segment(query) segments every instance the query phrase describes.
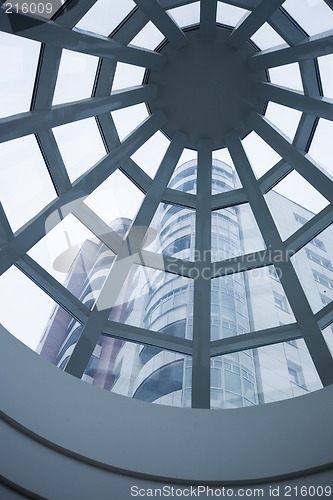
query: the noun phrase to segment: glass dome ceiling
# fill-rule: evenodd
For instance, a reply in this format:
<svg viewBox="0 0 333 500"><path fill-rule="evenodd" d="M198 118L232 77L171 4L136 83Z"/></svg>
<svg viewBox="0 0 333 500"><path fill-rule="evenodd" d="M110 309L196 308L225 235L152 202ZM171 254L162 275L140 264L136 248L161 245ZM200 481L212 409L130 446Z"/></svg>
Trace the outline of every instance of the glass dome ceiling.
<svg viewBox="0 0 333 500"><path fill-rule="evenodd" d="M13 4L4 1L0 13L2 78L0 134L0 249L1 323L23 342L35 350L56 303L83 327L64 371L82 379L102 335L154 349L175 352L175 359L190 360L191 405L198 408L209 408L215 363L228 355L303 340L318 375L321 387L333 383L332 334L333 308L332 283L326 271L315 275L314 280L324 286L322 304L313 304L306 291L306 277L294 258L304 248L308 259L316 261L315 247L333 222L332 156L333 108L332 95L333 5L331 0L240 0L195 2L180 0L88 0L82 3L74 0L63 3L51 0L37 18L31 7L33 2ZM144 281L152 283L158 273L190 281L193 286L193 334L188 339L116 321L112 314L134 265L140 266ZM276 302L291 309L292 321L265 324L242 334L215 339L211 336L214 284L238 273L251 283L254 272L264 268L271 273L277 268L282 292L275 297ZM84 240L103 242L113 257L111 267L90 307L68 286L67 273L55 266L56 258L70 248L76 256ZM195 258L168 256L147 245L146 235L161 204L184 208L195 213ZM211 229L215 219L211 216L235 206L250 210L263 244L244 254L217 260L211 259ZM272 200L274 191L307 209L311 215L294 231L286 220L282 228ZM212 189L213 165L218 160L235 167L238 183L234 189L218 193ZM183 192L171 183L176 167L192 159L197 164L196 192ZM125 236L108 225L119 217L133 220ZM329 250L319 265L331 272ZM297 381L298 374L293 364L288 373Z"/></svg>

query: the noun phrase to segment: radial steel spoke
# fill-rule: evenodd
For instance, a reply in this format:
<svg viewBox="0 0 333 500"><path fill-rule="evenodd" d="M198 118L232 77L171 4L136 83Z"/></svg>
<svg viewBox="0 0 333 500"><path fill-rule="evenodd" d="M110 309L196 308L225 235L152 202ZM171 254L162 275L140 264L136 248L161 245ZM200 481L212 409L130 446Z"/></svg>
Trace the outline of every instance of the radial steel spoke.
<svg viewBox="0 0 333 500"><path fill-rule="evenodd" d="M258 6L237 26L235 28L230 35L229 42L233 47L238 48L245 44L248 39L263 25L284 2L286 0L270 0L267 2L266 0L262 0Z"/></svg>

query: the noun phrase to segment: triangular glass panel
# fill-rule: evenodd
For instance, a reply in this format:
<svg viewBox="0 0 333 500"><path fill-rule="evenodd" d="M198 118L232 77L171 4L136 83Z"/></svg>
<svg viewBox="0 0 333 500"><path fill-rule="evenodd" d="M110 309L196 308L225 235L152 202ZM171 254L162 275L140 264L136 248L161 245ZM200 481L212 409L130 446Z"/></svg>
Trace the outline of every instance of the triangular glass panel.
<svg viewBox="0 0 333 500"><path fill-rule="evenodd" d="M96 75L98 61L98 57L63 49L59 69L53 100L53 105L56 105L88 98L91 97L94 82Z"/></svg>
<svg viewBox="0 0 333 500"><path fill-rule="evenodd" d="M54 128L53 132L66 167L70 179L73 183L77 179L98 162L102 158L107 154L94 117L82 120L67 124Z"/></svg>
<svg viewBox="0 0 333 500"><path fill-rule="evenodd" d="M243 255L266 249L261 233L249 204L243 204L236 206L230 207L212 212L211 248L212 252L212 261L218 261Z"/></svg>
<svg viewBox="0 0 333 500"><path fill-rule="evenodd" d="M141 254L138 253L137 260L142 261L142 265L133 264L122 287L109 316L110 320L150 330L171 336L191 339L193 326L193 283L191 279L146 267ZM125 262L118 261L114 264L120 269L124 265L129 265ZM164 260L161 256L161 266Z"/></svg>
<svg viewBox="0 0 333 500"><path fill-rule="evenodd" d="M333 128L333 121L323 119L319 119L311 145L309 151L309 155L320 165L324 168L329 175L332 180L333 178L333 171L332 158L333 150L332 146Z"/></svg>
<svg viewBox="0 0 333 500"><path fill-rule="evenodd" d="M116 110L111 113L113 119L120 139L122 141L137 127L149 116L146 106L142 103L122 109Z"/></svg>
<svg viewBox="0 0 333 500"><path fill-rule="evenodd" d="M299 174L295 171L292 171L270 191L264 196L278 230L283 240L287 239L293 233L298 230L301 224L311 219L326 206L328 205L328 201Z"/></svg>
<svg viewBox="0 0 333 500"><path fill-rule="evenodd" d="M141 192L131 180L118 169L117 169L96 189L86 198L84 203L92 210L108 225L113 221L120 218L128 220L128 227L136 215L140 207L144 197L143 193Z"/></svg>
<svg viewBox="0 0 333 500"><path fill-rule="evenodd" d="M30 256L58 281L66 287L72 294L83 302L88 308L92 308L113 262L114 253L109 249L71 214L61 220L58 213L50 217L50 223L55 224L51 218L58 217L59 223L27 253Z"/></svg>
<svg viewBox="0 0 333 500"><path fill-rule="evenodd" d="M36 74L41 44L35 41L2 32L0 34L0 61L2 73L0 87L0 118L20 113L29 111L30 107Z"/></svg>
<svg viewBox="0 0 333 500"><path fill-rule="evenodd" d="M158 131L137 150L131 157L150 177L154 177L158 168L159 167L167 149L170 143L170 142L165 136L162 132Z"/></svg>
<svg viewBox="0 0 333 500"><path fill-rule="evenodd" d="M243 146L249 160L256 176L258 178L265 174L272 167L279 161L281 160L281 156L266 143L259 135L253 131L245 137L242 141Z"/></svg>
<svg viewBox="0 0 333 500"><path fill-rule="evenodd" d="M158 348L153 346L126 341L104 334L100 338L82 378L86 382L117 394L152 403L173 406L191 406L191 374L192 368L191 357Z"/></svg>
<svg viewBox="0 0 333 500"><path fill-rule="evenodd" d="M21 138L1 143L0 146L0 199L10 224L13 231L15 231L37 214L41 210L57 196L42 155L35 138L32 134Z"/></svg>
<svg viewBox="0 0 333 500"><path fill-rule="evenodd" d="M292 262L314 314L323 308L333 300L333 225L332 224L314 238L305 246L291 257Z"/></svg>
<svg viewBox="0 0 333 500"><path fill-rule="evenodd" d="M146 250L167 256L185 260L194 260L195 236L195 223L196 217L195 210L186 208L181 206L173 205L165 203L160 203L150 226L148 238L145 245Z"/></svg>

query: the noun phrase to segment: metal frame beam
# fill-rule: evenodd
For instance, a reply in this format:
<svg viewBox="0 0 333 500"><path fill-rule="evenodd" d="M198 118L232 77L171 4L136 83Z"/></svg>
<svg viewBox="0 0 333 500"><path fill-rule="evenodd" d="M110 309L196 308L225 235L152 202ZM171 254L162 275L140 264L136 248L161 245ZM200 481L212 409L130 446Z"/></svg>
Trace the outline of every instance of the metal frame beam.
<svg viewBox="0 0 333 500"><path fill-rule="evenodd" d="M120 323L114 321L108 320L104 327L101 334L118 338L125 341L129 341L135 343L149 345L166 350L186 355L192 355L192 341L188 339L184 339L148 330L131 325Z"/></svg>
<svg viewBox="0 0 333 500"><path fill-rule="evenodd" d="M46 234L45 224L50 215L56 212L60 211L63 217L72 212L75 208L122 164L161 127L165 120L164 114L159 112L150 116L117 147L99 162L83 176L78 179L67 192L57 198L46 207L35 217L16 233L14 238L0 249L0 275L4 272L20 258ZM54 227L50 224L49 231ZM57 222L54 218L54 223L56 226Z"/></svg>
<svg viewBox="0 0 333 500"><path fill-rule="evenodd" d="M229 38L229 44L235 48L239 48L246 43L247 40L264 24L284 2L286 0L269 0L269 2L262 0L258 6L243 20L235 27L231 34Z"/></svg>
<svg viewBox="0 0 333 500"><path fill-rule="evenodd" d="M333 192L330 178L326 173L322 171L321 167L312 161L301 151L300 151L294 146L263 116L253 113L250 118L249 121L254 131L278 153L288 163L331 203L333 203Z"/></svg>
<svg viewBox="0 0 333 500"><path fill-rule="evenodd" d="M268 100L282 105L288 107L299 110L305 113L313 115L329 120L333 121L333 99L322 97L317 98L308 96L298 91L292 90L288 88L267 82L258 82L256 85L256 93Z"/></svg>
<svg viewBox="0 0 333 500"><path fill-rule="evenodd" d="M186 137L178 131L173 139L162 161L154 180L124 241L115 259L111 270L105 281L92 311L68 362L65 371L77 377L81 378L107 321L125 280L129 274L137 254L140 250L149 226L162 196L186 143Z"/></svg>
<svg viewBox="0 0 333 500"><path fill-rule="evenodd" d="M9 16L0 8L0 30L26 38L50 45L82 53L144 67L160 70L165 62L164 56L158 53L145 49L125 46L111 39L101 35L97 36L76 28L72 29L65 28L54 22L50 21L43 23L36 23L36 19L25 15L13 13Z"/></svg>
<svg viewBox="0 0 333 500"><path fill-rule="evenodd" d="M330 31L309 37L290 47L286 46L281 46L281 48L269 49L260 52L251 57L249 62L252 68L256 70L271 68L318 57L333 53L333 30Z"/></svg>
<svg viewBox="0 0 333 500"><path fill-rule="evenodd" d="M49 129L108 112L141 103L154 98L156 95L156 86L144 85L120 91L113 92L111 96L103 97L94 97L74 102L53 106L51 110L28 112L4 118L0 120L0 142L9 141L27 135L40 132Z"/></svg>
<svg viewBox="0 0 333 500"><path fill-rule="evenodd" d="M248 194L249 202L261 232L267 248L272 248L278 251L280 255L285 255L285 260L279 260L279 267L281 271L280 281L284 290L301 332L317 370L320 378L324 386L333 383L333 359L328 348L315 319L309 303L297 276L296 272L291 262L286 248L281 239L271 214L262 193L238 135L234 133L229 133L225 140L240 179Z"/></svg>
<svg viewBox="0 0 333 500"><path fill-rule="evenodd" d="M216 27L217 4L217 0L201 0L200 5L200 37L204 40L211 40L215 37Z"/></svg>
<svg viewBox="0 0 333 500"><path fill-rule="evenodd" d="M15 266L27 276L41 289L72 316L83 325L86 322L90 312L88 308L78 299L73 295L41 266L29 256L27 254L15 262Z"/></svg>
<svg viewBox="0 0 333 500"><path fill-rule="evenodd" d="M193 343L192 366L192 408L210 408L210 332L211 310L211 279L205 275L204 269L211 267L211 204L210 200L211 196L212 176L212 146L210 140L200 140L198 150L197 183L197 208L196 213L195 236L196 263L199 272L194 282L193 315Z"/></svg>
<svg viewBox="0 0 333 500"><path fill-rule="evenodd" d="M134 0L135 2L149 19L150 19L164 36L168 39L170 43L174 48L179 49L186 45L188 43L188 39L184 33L169 15L160 5L156 0Z"/></svg>
<svg viewBox="0 0 333 500"><path fill-rule="evenodd" d="M291 340L302 338L302 335L296 322L292 324L284 325L254 332L252 332L229 338L217 340L212 342L211 351L211 356L219 356L255 348L258 348Z"/></svg>

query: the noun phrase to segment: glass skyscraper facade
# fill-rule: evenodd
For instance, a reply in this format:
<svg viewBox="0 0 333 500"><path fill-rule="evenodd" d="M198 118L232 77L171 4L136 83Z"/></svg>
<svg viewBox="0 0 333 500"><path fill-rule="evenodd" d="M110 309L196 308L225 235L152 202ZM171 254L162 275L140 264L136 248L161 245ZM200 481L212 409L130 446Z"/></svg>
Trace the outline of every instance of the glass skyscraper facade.
<svg viewBox="0 0 333 500"><path fill-rule="evenodd" d="M307 393L322 387L303 339L296 340L211 357L211 408L235 408L283 399ZM113 336L112 332L101 336L83 376L86 381L113 392L149 402L180 406L191 406L192 357L144 344L121 340ZM233 272L213 279L211 289L211 340L213 346L224 339L293 323L294 317L280 282L279 262L285 256L274 255L275 264L248 271ZM196 276L192 274L191 278L146 268L143 263L133 265L109 317L113 322L132 325L154 334L192 340L193 326L193 284ZM241 259L245 263L248 256L266 249L249 205L244 204L212 211L211 261L218 266L221 261L229 262L231 266ZM205 256L195 256L195 211L184 207L161 202L150 227L151 239L146 246L161 256L190 263L201 258L205 270ZM298 253L294 264L314 312L333 299L333 268L328 256L333 250L333 231L329 228ZM66 285L87 307L92 308L115 257L108 248L95 240L87 240L83 245L69 272ZM82 331L82 326L60 308L56 308L48 324L37 351L61 368L65 367ZM285 239L313 217L313 213L276 192L270 192L267 200L281 234ZM234 168L218 160L213 160L212 195L240 188L240 183ZM195 160L178 166L168 186L189 193L196 193L197 173ZM118 219L109 226L122 237L128 230L132 221L126 219ZM332 348L332 329L328 327L325 338Z"/></svg>

